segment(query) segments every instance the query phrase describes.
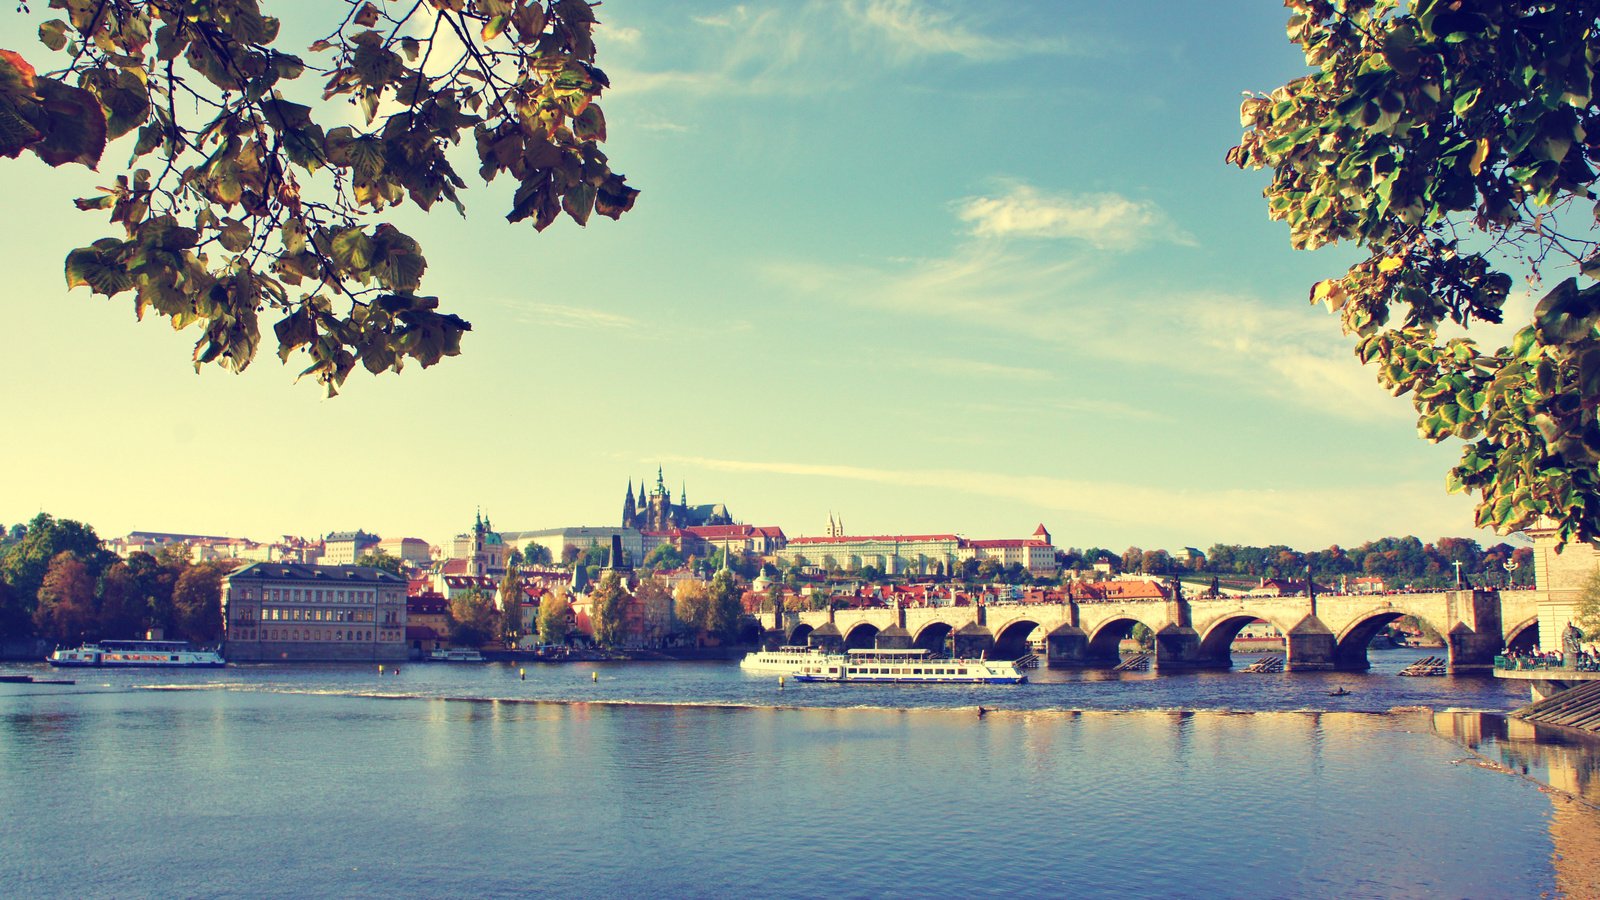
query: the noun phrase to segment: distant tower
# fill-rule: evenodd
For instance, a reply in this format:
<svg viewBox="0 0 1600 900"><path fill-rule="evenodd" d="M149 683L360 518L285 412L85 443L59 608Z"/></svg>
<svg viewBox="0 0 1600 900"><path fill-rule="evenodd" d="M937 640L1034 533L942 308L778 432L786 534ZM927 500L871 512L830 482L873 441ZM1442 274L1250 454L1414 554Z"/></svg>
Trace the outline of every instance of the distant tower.
<svg viewBox="0 0 1600 900"><path fill-rule="evenodd" d="M683 508L687 509L686 492L686 482L680 482L680 497L679 506Z"/></svg>
<svg viewBox="0 0 1600 900"><path fill-rule="evenodd" d="M631 477L628 484L620 525L623 527L633 527L635 523L635 505Z"/></svg>

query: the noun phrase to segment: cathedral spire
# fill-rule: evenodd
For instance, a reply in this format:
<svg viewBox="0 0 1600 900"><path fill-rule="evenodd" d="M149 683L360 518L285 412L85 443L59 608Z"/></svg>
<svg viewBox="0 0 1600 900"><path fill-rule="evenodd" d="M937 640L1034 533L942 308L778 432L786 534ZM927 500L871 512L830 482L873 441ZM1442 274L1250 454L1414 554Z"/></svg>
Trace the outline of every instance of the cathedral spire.
<svg viewBox="0 0 1600 900"><path fill-rule="evenodd" d="M680 498L679 505L682 507L687 508L686 495L686 482L680 482Z"/></svg>
<svg viewBox="0 0 1600 900"><path fill-rule="evenodd" d="M631 478L628 480L628 486L624 504L621 522L622 527L633 527L635 523L636 511Z"/></svg>
<svg viewBox="0 0 1600 900"><path fill-rule="evenodd" d="M658 493L670 500L670 496L665 488L662 469L658 464L657 494Z"/></svg>

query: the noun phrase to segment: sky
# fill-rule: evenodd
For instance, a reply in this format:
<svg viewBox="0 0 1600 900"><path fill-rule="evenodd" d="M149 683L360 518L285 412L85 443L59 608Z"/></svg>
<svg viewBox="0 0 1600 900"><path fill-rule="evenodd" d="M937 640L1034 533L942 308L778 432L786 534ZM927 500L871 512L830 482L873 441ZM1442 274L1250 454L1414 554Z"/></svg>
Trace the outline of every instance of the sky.
<svg viewBox="0 0 1600 900"><path fill-rule="evenodd" d="M112 232L100 213L77 212L70 200L113 178L127 151L113 144L97 172L0 159L0 396L5 400L0 522L24 521L41 511L90 523L106 538L141 529L273 539L351 529L444 542L483 510L501 531L617 523L627 482L663 476L692 503L725 502L739 522L781 526L790 537L822 534L832 513L854 534L955 532L974 538L1024 537L1043 522L1061 547L1166 547L1281 543L1307 550L1401 534L1473 536L1471 500L1443 490L1460 445L1421 442L1409 402L1382 391L1325 309L1307 305L1308 287L1350 265L1351 247L1296 253L1260 198L1266 175L1226 166L1243 91L1267 91L1306 71L1276 3L1032 2L977 4L930 0L788 0L744 3L605 0L597 35L612 167L644 192L622 220L561 221L542 233L504 221L512 187L507 179L464 192L469 214L402 206L394 221L420 240L429 263L422 290L474 324L458 358L374 378L358 368L335 399L278 362L269 331L258 360L241 376L190 364L195 338L154 316L136 323L130 301L64 289L65 252ZM324 31L330 3L265 1L296 50ZM0 13L0 44L42 63L34 15ZM1506 319L1523 318L1532 301L1515 297Z"/></svg>

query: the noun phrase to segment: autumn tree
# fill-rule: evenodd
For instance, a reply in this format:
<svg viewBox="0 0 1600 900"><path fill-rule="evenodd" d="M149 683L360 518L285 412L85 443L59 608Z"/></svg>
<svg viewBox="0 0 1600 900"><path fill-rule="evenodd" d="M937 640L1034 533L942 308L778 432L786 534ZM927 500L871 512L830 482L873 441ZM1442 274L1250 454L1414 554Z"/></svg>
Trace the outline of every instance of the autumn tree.
<svg viewBox="0 0 1600 900"><path fill-rule="evenodd" d="M1289 39L1300 46L1312 71L1265 95L1248 96L1240 110L1244 136L1226 158L1237 166L1269 169L1268 215L1289 225L1291 245L1304 250L1346 241L1359 247L1363 257L1343 273L1316 283L1309 299L1328 305L1384 388L1412 398L1423 439L1462 441L1462 457L1446 478L1448 490L1477 494L1476 525L1514 531L1548 515L1562 539L1600 540L1600 242L1595 164L1600 161L1600 112L1595 74L1600 60L1600 0L1504 0L1492 4L1420 0L1290 0ZM1548 277L1531 319L1498 348L1447 333L1447 327L1501 322L1514 283L1523 277L1537 287Z"/></svg>
<svg viewBox="0 0 1600 900"><path fill-rule="evenodd" d="M149 605L141 592L141 585L126 561L119 561L104 572L99 584L99 609L96 633L100 638L122 639L138 637L144 629Z"/></svg>
<svg viewBox="0 0 1600 900"><path fill-rule="evenodd" d="M0 158L29 152L47 164L99 167L110 143L128 137L128 172L96 177L101 191L73 201L80 210L104 213L119 232L68 253L65 283L108 297L129 296L137 313L169 317L175 328L199 327L193 362L242 371L256 356L263 325L270 325L280 360L303 352L309 374L333 393L358 363L370 372L399 371L409 358L426 367L456 353L470 324L419 292L427 265L420 246L385 214L408 200L426 211L443 200L465 214L451 148L469 140L484 183L506 173L517 183L506 218L544 230L563 213L582 226L595 213L617 219L637 196L600 150L607 123L596 100L610 81L595 64L595 11L586 0L433 0L411 3L359 0L329 3L331 31L297 54L277 46L281 24L254 0L52 0L33 53L0 48Z"/></svg>
<svg viewBox="0 0 1600 900"><path fill-rule="evenodd" d="M560 645L565 643L569 629L570 602L566 593L560 590L552 590L541 599L537 622L540 640L543 644Z"/></svg>
<svg viewBox="0 0 1600 900"><path fill-rule="evenodd" d="M644 637L651 642L659 642L671 632L673 624L673 611L674 603L671 591L663 579L652 576L640 580L634 591L635 602L639 604L643 619Z"/></svg>
<svg viewBox="0 0 1600 900"><path fill-rule="evenodd" d="M1573 614L1573 622L1581 631L1585 639L1591 641L1600 640L1600 568L1596 568L1584 581L1577 602L1577 607Z"/></svg>
<svg viewBox="0 0 1600 900"><path fill-rule="evenodd" d="M522 615L521 606L524 596L523 583L516 566L508 566L498 588L498 595L501 607L501 614L499 618L499 639L509 645L514 646L522 635Z"/></svg>
<svg viewBox="0 0 1600 900"><path fill-rule="evenodd" d="M706 633L710 630L712 621L709 590L706 582L696 579L679 580L674 589L675 611L677 621L687 630L700 633Z"/></svg>
<svg viewBox="0 0 1600 900"><path fill-rule="evenodd" d="M37 605L33 614L33 623L39 635L59 643L77 645L91 637L96 625L95 580L87 564L71 551L63 551L50 560L37 593Z"/></svg>
<svg viewBox="0 0 1600 900"><path fill-rule="evenodd" d="M607 571L596 586L589 594L590 613L596 644L605 647L617 647L623 643L625 636L624 623L629 598L615 571Z"/></svg>

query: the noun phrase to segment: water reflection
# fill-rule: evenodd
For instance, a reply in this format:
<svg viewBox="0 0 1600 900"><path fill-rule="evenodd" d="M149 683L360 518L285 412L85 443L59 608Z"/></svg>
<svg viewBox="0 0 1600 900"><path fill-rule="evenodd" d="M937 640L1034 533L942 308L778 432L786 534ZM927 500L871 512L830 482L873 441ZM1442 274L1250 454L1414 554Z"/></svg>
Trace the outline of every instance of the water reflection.
<svg viewBox="0 0 1600 900"><path fill-rule="evenodd" d="M1537 781L1551 798L1552 810L1549 822L1553 864L1558 890L1568 897L1600 897L1600 737L1589 736L1572 729L1541 725L1497 714L1474 712L1446 712L1433 715L1433 727L1437 732L1455 740L1474 753L1478 765Z"/></svg>

